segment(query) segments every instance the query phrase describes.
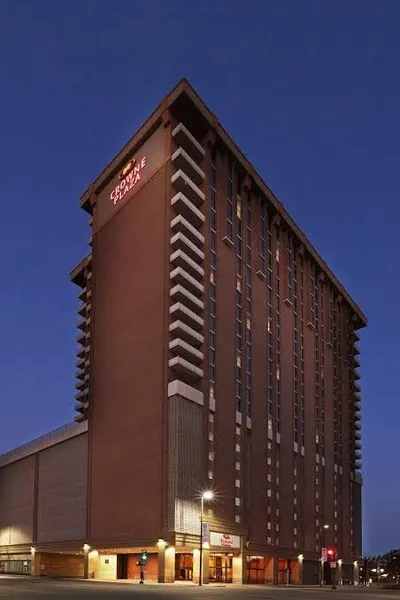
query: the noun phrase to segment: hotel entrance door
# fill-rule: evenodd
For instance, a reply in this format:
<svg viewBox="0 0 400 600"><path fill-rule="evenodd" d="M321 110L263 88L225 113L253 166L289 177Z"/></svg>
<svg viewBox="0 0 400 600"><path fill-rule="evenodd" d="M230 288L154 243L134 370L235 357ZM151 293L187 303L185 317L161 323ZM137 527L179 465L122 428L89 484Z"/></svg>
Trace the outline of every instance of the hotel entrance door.
<svg viewBox="0 0 400 600"><path fill-rule="evenodd" d="M232 561L233 555L231 554L214 553L209 555L209 578L210 582L215 582L232 583Z"/></svg>

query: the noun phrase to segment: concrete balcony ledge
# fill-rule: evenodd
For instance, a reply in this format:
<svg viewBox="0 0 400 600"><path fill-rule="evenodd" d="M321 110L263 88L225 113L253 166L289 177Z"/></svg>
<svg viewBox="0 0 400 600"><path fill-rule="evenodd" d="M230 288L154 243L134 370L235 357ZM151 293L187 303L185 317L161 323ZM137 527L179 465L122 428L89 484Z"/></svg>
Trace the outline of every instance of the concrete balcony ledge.
<svg viewBox="0 0 400 600"><path fill-rule="evenodd" d="M79 320L77 324L77 328L81 330L81 331L85 331L87 323L86 324L86 319L84 316L83 318Z"/></svg>
<svg viewBox="0 0 400 600"><path fill-rule="evenodd" d="M83 398L87 397L89 394L89 390L87 387L80 391L75 394L75 398L76 400L80 400Z"/></svg>
<svg viewBox="0 0 400 600"><path fill-rule="evenodd" d="M176 191L181 193L185 195L197 208L203 204L205 200L205 195L197 185L180 169L175 173L171 176L171 182Z"/></svg>
<svg viewBox="0 0 400 600"><path fill-rule="evenodd" d="M202 315L204 311L204 303L195 296L186 290L183 286L178 284L170 290L170 295L171 299L175 302L179 302L186 306L197 314Z"/></svg>
<svg viewBox="0 0 400 600"><path fill-rule="evenodd" d="M204 285L191 276L187 271L181 267L177 267L172 271L170 273L170 280L175 284L179 284L189 291L194 295L199 298L203 296L204 290Z"/></svg>
<svg viewBox="0 0 400 600"><path fill-rule="evenodd" d="M78 412L82 412L87 410L89 406L89 404L86 400L86 402L77 402L74 407L74 409Z"/></svg>
<svg viewBox="0 0 400 600"><path fill-rule="evenodd" d="M187 174L194 183L198 186L202 185L205 179L205 173L181 146L172 154L171 160L175 167L179 170L181 170Z"/></svg>
<svg viewBox="0 0 400 600"><path fill-rule="evenodd" d="M169 344L169 350L174 354L188 361L195 363L196 365L202 362L204 357L202 352L196 348L184 341L179 338L171 340Z"/></svg>
<svg viewBox="0 0 400 600"><path fill-rule="evenodd" d="M187 198L185 194L178 192L171 200L171 206L178 214L182 214L185 218L188 221L195 227L201 227L205 220L204 216L198 208Z"/></svg>
<svg viewBox="0 0 400 600"><path fill-rule="evenodd" d="M197 264L182 250L178 249L171 254L170 258L170 262L176 267L180 267L187 271L190 275L198 280L202 281L204 277L204 269Z"/></svg>
<svg viewBox="0 0 400 600"><path fill-rule="evenodd" d="M201 332L204 327L204 319L200 317L181 303L178 302L170 307L169 311L171 318L179 320L187 324L197 332Z"/></svg>
<svg viewBox="0 0 400 600"><path fill-rule="evenodd" d="M176 143L183 148L184 148L194 161L198 162L202 161L205 155L205 151L201 144L198 141L185 126L183 123L179 123L172 131L172 136Z"/></svg>
<svg viewBox="0 0 400 600"><path fill-rule="evenodd" d="M78 370L75 373L75 378L78 380L83 381L85 378L85 368ZM78 381L76 385L78 385L79 382Z"/></svg>
<svg viewBox="0 0 400 600"><path fill-rule="evenodd" d="M204 341L204 336L197 332L193 329L181 321L177 320L170 324L169 329L172 338L178 338L182 339L193 346L197 348L201 347Z"/></svg>
<svg viewBox="0 0 400 600"><path fill-rule="evenodd" d="M202 392L183 382L179 380L174 380L168 384L168 398L178 395L199 405L202 406L204 405L204 396Z"/></svg>
<svg viewBox="0 0 400 600"><path fill-rule="evenodd" d="M178 215L172 219L171 224L171 230L175 233L179 232L184 234L191 242L199 248L203 250L205 239L203 235L181 215Z"/></svg>
<svg viewBox="0 0 400 600"><path fill-rule="evenodd" d="M180 357L176 356L169 360L169 367L177 373L185 377L193 378L195 380L202 378L204 374L202 369L194 365L188 361Z"/></svg>
<svg viewBox="0 0 400 600"><path fill-rule="evenodd" d="M186 253L192 260L198 264L202 264L204 260L205 256L203 251L201 250L194 244L181 232L177 232L171 237L170 242L171 248L175 249L180 249Z"/></svg>

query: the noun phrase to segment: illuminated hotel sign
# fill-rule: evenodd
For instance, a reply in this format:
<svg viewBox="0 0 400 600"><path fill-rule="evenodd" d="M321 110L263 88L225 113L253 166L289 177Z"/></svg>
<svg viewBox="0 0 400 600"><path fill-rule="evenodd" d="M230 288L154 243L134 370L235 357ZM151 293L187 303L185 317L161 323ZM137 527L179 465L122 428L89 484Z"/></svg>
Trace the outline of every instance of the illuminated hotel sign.
<svg viewBox="0 0 400 600"><path fill-rule="evenodd" d="M210 532L210 545L214 547L219 547L228 549L229 548L236 548L234 549L240 548L240 536L227 534L227 533L214 532Z"/></svg>
<svg viewBox="0 0 400 600"><path fill-rule="evenodd" d="M115 205L121 200L141 181L141 175L146 166L147 157L143 156L139 161L132 159L125 165L119 175L119 184L110 192L110 199L113 203Z"/></svg>
<svg viewBox="0 0 400 600"><path fill-rule="evenodd" d="M126 204L130 201L133 196L141 190L155 173L163 164L166 158L165 131L164 126L159 126L142 144L127 151L123 157L119 157L119 171L113 170L113 176L97 192L97 215L94 226L94 232L98 231L102 226Z"/></svg>

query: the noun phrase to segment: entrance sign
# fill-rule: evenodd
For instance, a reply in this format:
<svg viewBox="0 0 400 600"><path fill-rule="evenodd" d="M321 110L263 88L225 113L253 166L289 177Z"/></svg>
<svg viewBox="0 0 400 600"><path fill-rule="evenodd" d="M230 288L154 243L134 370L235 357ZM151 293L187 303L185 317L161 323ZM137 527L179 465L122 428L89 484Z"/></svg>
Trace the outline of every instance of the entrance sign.
<svg viewBox="0 0 400 600"><path fill-rule="evenodd" d="M210 531L210 544L212 547L216 547L228 550L231 549L240 550L241 544L241 536L220 532L216 532Z"/></svg>

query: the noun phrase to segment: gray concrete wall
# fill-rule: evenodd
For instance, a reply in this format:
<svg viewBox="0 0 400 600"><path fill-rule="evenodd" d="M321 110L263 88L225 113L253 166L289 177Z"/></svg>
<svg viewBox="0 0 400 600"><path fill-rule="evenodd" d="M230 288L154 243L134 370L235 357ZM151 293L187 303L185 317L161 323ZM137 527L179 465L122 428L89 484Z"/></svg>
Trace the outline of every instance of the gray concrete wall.
<svg viewBox="0 0 400 600"><path fill-rule="evenodd" d="M8 465L0 469L0 546L24 544L32 542L33 538L34 508L35 470L35 456L33 455L24 459Z"/></svg>
<svg viewBox="0 0 400 600"><path fill-rule="evenodd" d="M38 484L37 543L58 541L79 540L85 538L86 524L87 452L87 435L82 435L42 451L39 455Z"/></svg>

